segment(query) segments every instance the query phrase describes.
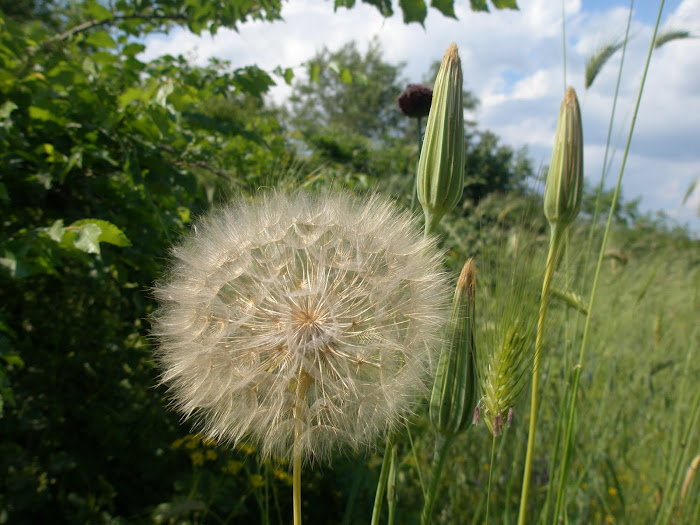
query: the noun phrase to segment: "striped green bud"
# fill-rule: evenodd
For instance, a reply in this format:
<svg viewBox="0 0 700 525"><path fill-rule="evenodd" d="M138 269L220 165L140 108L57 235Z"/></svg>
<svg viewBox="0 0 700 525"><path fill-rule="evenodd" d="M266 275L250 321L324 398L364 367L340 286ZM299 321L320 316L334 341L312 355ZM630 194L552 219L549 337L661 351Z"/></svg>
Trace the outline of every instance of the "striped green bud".
<svg viewBox="0 0 700 525"><path fill-rule="evenodd" d="M418 166L417 179L417 194L426 218L426 231L432 232L445 213L455 207L462 195L464 183L464 161L463 88L463 82L461 65L456 44L451 44L444 55L435 83L430 111Z"/></svg>
<svg viewBox="0 0 700 525"><path fill-rule="evenodd" d="M545 215L551 226L558 225L565 228L574 221L580 210L583 191L583 136L580 109L575 90L569 86L561 106L555 136L554 147L547 177L544 200L544 209Z"/></svg>
<svg viewBox="0 0 700 525"><path fill-rule="evenodd" d="M469 259L464 266L459 278L453 300L452 310L445 340L439 360L429 406L430 421L438 433L453 435L461 432L471 423L476 400L477 382L475 370L475 361L476 357L474 338L475 308L475 265L473 259Z"/></svg>

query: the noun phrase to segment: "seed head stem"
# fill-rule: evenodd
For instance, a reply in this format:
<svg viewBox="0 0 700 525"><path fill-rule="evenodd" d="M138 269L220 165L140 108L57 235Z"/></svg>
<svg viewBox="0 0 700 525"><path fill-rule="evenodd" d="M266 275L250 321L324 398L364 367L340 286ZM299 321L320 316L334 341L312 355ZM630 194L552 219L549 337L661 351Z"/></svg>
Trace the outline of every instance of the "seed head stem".
<svg viewBox="0 0 700 525"><path fill-rule="evenodd" d="M494 471L495 456L496 434L492 434L492 446L490 464L489 469L489 473L487 495L485 525L488 525L489 517L490 500L492 481L493 469Z"/></svg>
<svg viewBox="0 0 700 525"><path fill-rule="evenodd" d="M301 510L301 474L302 452L299 446L299 439L302 433L303 411L306 403L305 401L311 381L310 377L302 368L297 376L296 395L296 405L294 409L295 426L294 441L293 464L293 521L294 525L302 525Z"/></svg>
<svg viewBox="0 0 700 525"><path fill-rule="evenodd" d="M379 525L385 491L387 486L391 465L394 438L393 433L390 433L388 437L384 455L375 497L371 522L371 525Z"/></svg>

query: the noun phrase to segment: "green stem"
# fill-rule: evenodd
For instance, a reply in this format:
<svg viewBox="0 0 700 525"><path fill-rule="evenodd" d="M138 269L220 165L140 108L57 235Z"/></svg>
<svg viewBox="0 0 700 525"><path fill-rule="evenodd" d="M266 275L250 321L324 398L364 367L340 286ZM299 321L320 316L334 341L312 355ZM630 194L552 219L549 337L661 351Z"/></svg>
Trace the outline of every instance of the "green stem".
<svg viewBox="0 0 700 525"><path fill-rule="evenodd" d="M485 525L488 525L489 517L490 500L492 481L492 477L494 466L496 438L495 433L492 437L492 446L490 464L489 469L489 473L487 495Z"/></svg>
<svg viewBox="0 0 700 525"><path fill-rule="evenodd" d="M416 119L417 121L417 128L418 150L418 158L419 160L422 148L422 120L420 117ZM418 175L414 176L413 188L411 196L411 201L410 210L412 211L415 209L417 192L417 176Z"/></svg>
<svg viewBox="0 0 700 525"><path fill-rule="evenodd" d="M391 463L391 459L393 447L393 434L390 434L387 438L387 442L376 492L371 522L371 525L379 525L381 514L384 496L388 480Z"/></svg>
<svg viewBox="0 0 700 525"><path fill-rule="evenodd" d="M302 521L301 516L301 454L295 453L293 461L293 521L294 525L301 525Z"/></svg>
<svg viewBox="0 0 700 525"><path fill-rule="evenodd" d="M567 83L567 71L566 40L566 21L565 2L566 1L562 0L561 4L562 8L562 46L563 68L563 72L564 92L566 92L568 86Z"/></svg>
<svg viewBox="0 0 700 525"><path fill-rule="evenodd" d="M302 456L299 441L302 430L302 421L304 405L311 379L302 368L299 373L297 379L294 413L294 438L293 461L293 525L302 525L301 506L301 464Z"/></svg>
<svg viewBox="0 0 700 525"><path fill-rule="evenodd" d="M424 227L424 232L425 238L436 231L437 226L440 222L444 214L445 213L439 214L439 215L425 208L424 211L425 222Z"/></svg>
<svg viewBox="0 0 700 525"><path fill-rule="evenodd" d="M429 525L432 521L432 512L436 498L437 490L444 465L449 449L457 436L437 433L436 436L435 448L431 467L430 480L427 496L424 505L421 518L421 525Z"/></svg>
<svg viewBox="0 0 700 525"><path fill-rule="evenodd" d="M521 496L518 523L520 525L524 525L525 523L533 459L537 419L539 384L539 369L542 351L544 332L544 325L548 304L550 284L553 277L562 243L563 234L566 229L555 223L551 227L551 236L542 288L533 365L532 387L529 430Z"/></svg>
<svg viewBox="0 0 700 525"><path fill-rule="evenodd" d="M397 447L393 446L391 453L391 459L387 484L388 519L388 525L393 525L395 520L395 514L398 496L396 491L397 473Z"/></svg>
<svg viewBox="0 0 700 525"><path fill-rule="evenodd" d="M592 251L594 233L602 201L602 194L604 187L607 171L608 156L609 152L617 101L619 97L619 90L628 40L629 40L629 33L634 0L631 0L628 16L625 37L622 49L612 108L608 127L606 143L600 181L593 214L592 216L588 242L588 254Z"/></svg>
<svg viewBox="0 0 700 525"><path fill-rule="evenodd" d="M562 492L566 477L574 424L574 417L578 387L587 344L590 331L590 326L604 255L611 226L620 191L622 177L624 172L643 91L664 4L664 0L661 0L655 26L649 48L629 131L618 177L600 249L588 307L588 312L585 323L579 354L578 362L575 368L568 414L568 419L559 479L559 486L554 517L555 523L559 516L563 502Z"/></svg>
<svg viewBox="0 0 700 525"><path fill-rule="evenodd" d="M426 490L421 472L420 464L418 459L416 449L412 437L409 424L407 422L406 426L407 434L416 466L416 469L421 488L422 494L425 499L427 493Z"/></svg>

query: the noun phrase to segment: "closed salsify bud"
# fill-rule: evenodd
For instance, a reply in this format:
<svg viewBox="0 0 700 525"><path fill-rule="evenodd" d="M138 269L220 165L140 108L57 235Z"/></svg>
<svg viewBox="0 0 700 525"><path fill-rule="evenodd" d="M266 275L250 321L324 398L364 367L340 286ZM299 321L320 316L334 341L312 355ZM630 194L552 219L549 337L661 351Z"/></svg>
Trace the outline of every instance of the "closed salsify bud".
<svg viewBox="0 0 700 525"><path fill-rule="evenodd" d="M432 232L446 212L454 208L462 196L464 181L464 158L465 148L464 141L462 75L461 65L456 44L451 44L444 55L434 86L433 95L417 172L417 189L418 197L425 214L427 232Z"/></svg>
<svg viewBox="0 0 700 525"><path fill-rule="evenodd" d="M469 259L464 266L459 277L453 300L451 316L447 328L446 337L441 351L429 406L430 420L437 432L443 434L454 435L464 430L472 421L476 399L477 384L475 366L476 356L474 338L475 310L475 279L476 269L473 259Z"/></svg>
<svg viewBox="0 0 700 525"><path fill-rule="evenodd" d="M573 222L580 210L583 191L583 137L580 108L574 88L569 87L562 102L555 134L554 147L547 177L544 200L544 209L545 215L551 226L555 225L565 228Z"/></svg>

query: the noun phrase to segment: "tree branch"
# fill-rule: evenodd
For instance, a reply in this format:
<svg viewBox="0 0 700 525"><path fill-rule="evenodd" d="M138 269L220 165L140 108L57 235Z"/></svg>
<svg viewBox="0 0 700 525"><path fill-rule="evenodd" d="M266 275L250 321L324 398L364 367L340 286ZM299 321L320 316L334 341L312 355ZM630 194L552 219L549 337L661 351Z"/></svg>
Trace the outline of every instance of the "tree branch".
<svg viewBox="0 0 700 525"><path fill-rule="evenodd" d="M54 41L63 41L78 33L83 32L95 27L106 25L117 22L129 20L142 20L147 22L152 21L177 21L184 22L188 20L187 15L168 15L146 14L135 14L133 15L118 15L108 18L99 20L95 19L84 22L48 40L47 42Z"/></svg>

